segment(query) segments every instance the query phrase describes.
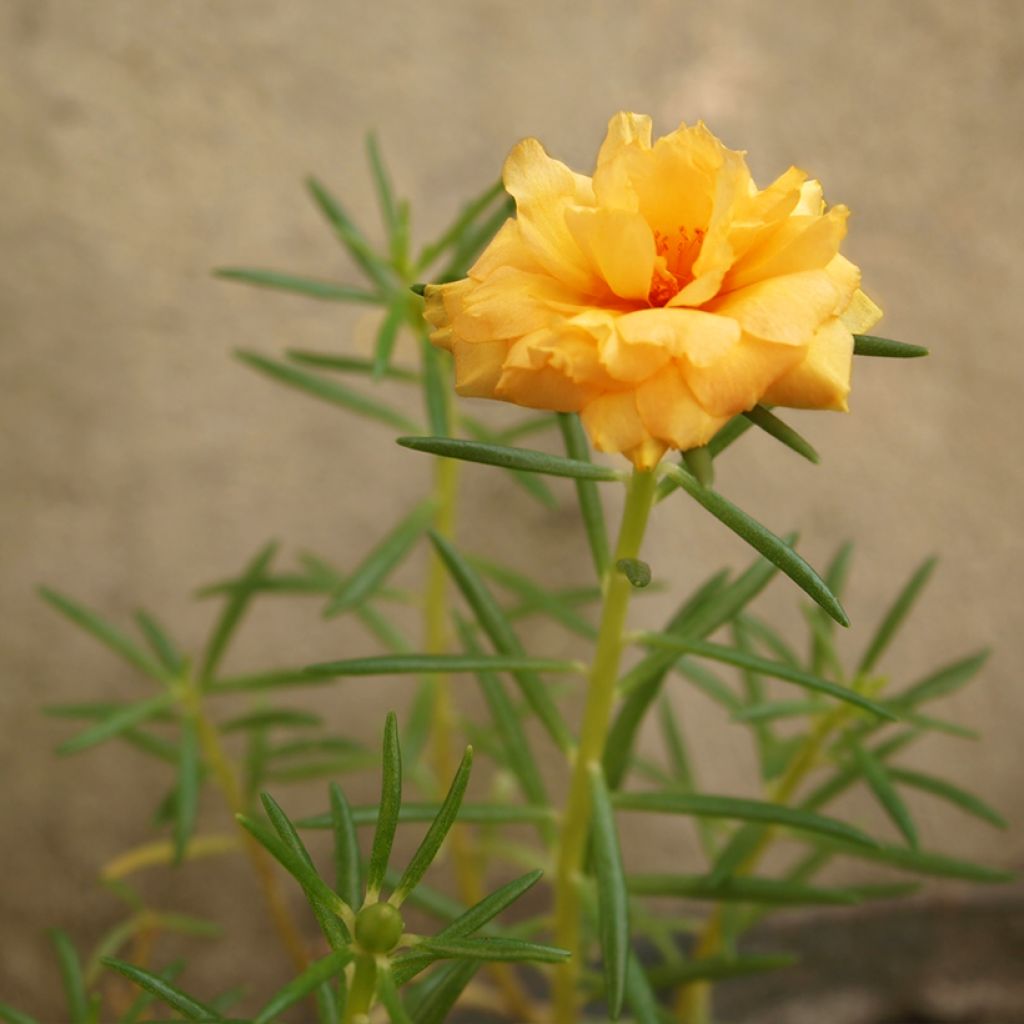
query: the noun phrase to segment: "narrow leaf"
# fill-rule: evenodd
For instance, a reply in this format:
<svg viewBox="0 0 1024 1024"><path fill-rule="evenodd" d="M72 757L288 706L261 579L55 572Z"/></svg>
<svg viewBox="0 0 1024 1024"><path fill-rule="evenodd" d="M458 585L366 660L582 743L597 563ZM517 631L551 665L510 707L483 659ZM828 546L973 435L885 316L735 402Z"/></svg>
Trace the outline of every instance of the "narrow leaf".
<svg viewBox="0 0 1024 1024"><path fill-rule="evenodd" d="M378 965L377 978L377 994L387 1013L391 1024L411 1024L411 1020L402 1002L389 965Z"/></svg>
<svg viewBox="0 0 1024 1024"><path fill-rule="evenodd" d="M542 871L536 869L502 886L454 919L439 932L437 937L446 939L468 937L486 925L529 890L543 875Z"/></svg>
<svg viewBox="0 0 1024 1024"><path fill-rule="evenodd" d="M713 981L778 970L794 966L798 961L797 957L784 954L727 957L723 956L682 962L653 968L648 974L650 983L657 989L671 988L700 981Z"/></svg>
<svg viewBox="0 0 1024 1024"><path fill-rule="evenodd" d="M329 786L331 824L334 837L335 888L339 896L353 909L360 908L362 901L362 864L355 826L350 807L340 788L334 781Z"/></svg>
<svg viewBox="0 0 1024 1024"><path fill-rule="evenodd" d="M722 645L706 642L689 640L665 634L643 634L639 640L646 645L658 647L709 659L793 683L805 689L826 694L891 721L898 720L898 716L882 705L864 697L852 689L834 684L784 663L772 661Z"/></svg>
<svg viewBox="0 0 1024 1024"><path fill-rule="evenodd" d="M332 596L323 612L325 619L359 606L371 596L406 557L427 528L434 514L433 502L427 501L419 504L375 545Z"/></svg>
<svg viewBox="0 0 1024 1024"><path fill-rule="evenodd" d="M498 804L493 803L463 803L458 814L458 821L469 824L528 824L552 819L554 812L549 806L535 806L516 804ZM400 807L398 819L402 824L431 822L438 814L440 807L437 803L421 803L407 802ZM351 808L353 822L358 826L376 825L378 819L378 805L360 805ZM327 829L332 827L331 817L329 813L307 817L297 822L298 828Z"/></svg>
<svg viewBox="0 0 1024 1024"><path fill-rule="evenodd" d="M417 269L422 270L430 266L444 250L455 245L471 225L505 190L500 180L489 186L478 196L464 206L454 221L438 240L424 248L417 261Z"/></svg>
<svg viewBox="0 0 1024 1024"><path fill-rule="evenodd" d="M374 380L382 380L386 375L399 332L407 313L404 297L397 300L389 307L378 332L375 343L372 375Z"/></svg>
<svg viewBox="0 0 1024 1024"><path fill-rule="evenodd" d="M769 435L809 461L815 464L820 463L820 457L815 449L795 430L777 417L765 406L759 404L741 414Z"/></svg>
<svg viewBox="0 0 1024 1024"><path fill-rule="evenodd" d="M930 353L927 348L920 346L871 335L854 334L854 355L894 358L914 358L926 356Z"/></svg>
<svg viewBox="0 0 1024 1024"><path fill-rule="evenodd" d="M249 606L255 583L267 570L278 548L277 542L271 541L262 548L246 566L237 584L230 593L219 618L207 643L198 675L201 682L206 682L213 678L227 647Z"/></svg>
<svg viewBox="0 0 1024 1024"><path fill-rule="evenodd" d="M254 1019L252 1024L269 1024L276 1016L297 1003L323 984L332 980L354 957L353 950L345 948L333 951L326 956L314 962L299 975L275 993L262 1008Z"/></svg>
<svg viewBox="0 0 1024 1024"><path fill-rule="evenodd" d="M69 1017L69 1024L87 1024L88 1016L88 1000L85 982L78 955L68 935L60 929L54 928L49 930L49 936L54 947L60 971Z"/></svg>
<svg viewBox="0 0 1024 1024"><path fill-rule="evenodd" d="M944 780L926 773L891 767L886 770L891 780L931 794L946 800L967 812L1003 830L1008 827L1007 821L989 805L976 796Z"/></svg>
<svg viewBox="0 0 1024 1024"><path fill-rule="evenodd" d="M222 734L259 728L267 728L275 726L293 728L322 726L324 722L323 717L310 711L278 708L269 708L248 713L226 721L217 728Z"/></svg>
<svg viewBox="0 0 1024 1024"><path fill-rule="evenodd" d="M918 840L916 828L905 804L893 786L882 763L871 754L865 747L857 745L854 749L862 774L878 800L890 818L904 836L911 848L918 849Z"/></svg>
<svg viewBox="0 0 1024 1024"><path fill-rule="evenodd" d="M530 672L577 673L581 671L580 663L561 660L512 655L477 656L416 654L412 655L389 655L350 659L313 665L303 670L310 681L338 676L365 676L419 673L473 673L483 671L522 673Z"/></svg>
<svg viewBox="0 0 1024 1024"><path fill-rule="evenodd" d="M465 960L456 962L441 969L425 980L421 998L417 1001L414 1024L444 1024L450 1012L456 1005L463 991L475 975L481 964L477 961Z"/></svg>
<svg viewBox="0 0 1024 1024"><path fill-rule="evenodd" d="M563 962L570 957L569 951L554 947L518 939L488 936L475 938L427 939L416 946L414 952L429 952L435 959L450 958L485 961L555 963Z"/></svg>
<svg viewBox="0 0 1024 1024"><path fill-rule="evenodd" d="M427 338L421 338L421 362L423 378L423 391L426 407L428 427L437 437L446 438L451 434L450 401L451 375L450 362Z"/></svg>
<svg viewBox="0 0 1024 1024"><path fill-rule="evenodd" d="M295 349L288 349L285 353L288 360L299 364L337 372L358 374L364 376L373 376L375 369L374 360L351 356L346 356ZM386 378L411 383L418 383L422 380L420 374L411 370L389 365L382 374Z"/></svg>
<svg viewBox="0 0 1024 1024"><path fill-rule="evenodd" d="M241 361L279 382L335 405L403 431L417 430L414 423L385 404L336 382L286 363L273 360L252 352L240 350L235 353Z"/></svg>
<svg viewBox="0 0 1024 1024"><path fill-rule="evenodd" d="M839 888L818 888L784 880L739 876L718 881L712 876L649 874L629 876L626 880L629 892L640 895L726 902L762 903L772 905L837 905L859 903L861 898L856 890Z"/></svg>
<svg viewBox="0 0 1024 1024"><path fill-rule="evenodd" d="M0 1020L8 1023L6 1024L40 1024L37 1020L5 1003L0 1003Z"/></svg>
<svg viewBox="0 0 1024 1024"><path fill-rule="evenodd" d="M422 841L410 860L394 891L388 901L399 907L410 891L414 889L436 857L445 838L455 823L470 775L472 763L472 747L467 747L447 794L435 818Z"/></svg>
<svg viewBox="0 0 1024 1024"><path fill-rule="evenodd" d="M440 557L483 629L502 656L511 659L523 657L523 648L505 615L478 573L448 540L433 532L431 538ZM573 744L573 738L544 684L536 673L544 670L532 665L511 669L525 699L560 749L567 751ZM478 671L500 671L499 667L489 664L481 664Z"/></svg>
<svg viewBox="0 0 1024 1024"><path fill-rule="evenodd" d="M908 614L935 567L937 559L933 557L925 561L914 573L911 578L899 594L879 625L866 650L858 667L858 674L866 675L871 672Z"/></svg>
<svg viewBox="0 0 1024 1024"><path fill-rule="evenodd" d="M118 630L106 622L94 612L63 595L47 587L40 587L39 592L43 599L77 625L147 675L158 680L168 679L168 672Z"/></svg>
<svg viewBox="0 0 1024 1024"><path fill-rule="evenodd" d="M107 957L102 960L104 965L118 972L140 987L155 996L190 1020L197 1021L222 1021L223 1017L213 1008L194 999L157 974L115 958Z"/></svg>
<svg viewBox="0 0 1024 1024"><path fill-rule="evenodd" d="M57 749L60 754L76 753L130 730L137 725L159 715L171 707L174 701L173 695L169 693L161 693L154 697L128 705L96 723L60 745Z"/></svg>
<svg viewBox="0 0 1024 1024"><path fill-rule="evenodd" d="M986 649L942 667L889 699L891 705L899 709L918 707L921 704L952 693L959 689L972 679L988 659L990 652Z"/></svg>
<svg viewBox="0 0 1024 1024"><path fill-rule="evenodd" d="M354 260L369 278L382 290L389 290L394 285L394 279L390 270L376 255L362 234L337 200L315 178L308 178L307 186L314 201Z"/></svg>
<svg viewBox="0 0 1024 1024"><path fill-rule="evenodd" d="M172 675L180 674L184 664L184 659L166 632L153 616L144 611L140 610L135 613L136 622L150 646L165 669Z"/></svg>
<svg viewBox="0 0 1024 1024"><path fill-rule="evenodd" d="M375 304L381 301L378 293L335 282L314 279L266 269L226 267L215 270L214 275L220 278L271 289L288 292L319 300Z"/></svg>
<svg viewBox="0 0 1024 1024"><path fill-rule="evenodd" d="M183 862L188 844L194 832L198 807L201 767L198 731L195 719L190 715L183 715L180 725L179 750L176 787L175 812L173 830L174 864L179 865Z"/></svg>
<svg viewBox="0 0 1024 1024"><path fill-rule="evenodd" d="M373 840L366 881L367 901L375 900L384 881L398 820L402 796L402 766L396 715L390 711L386 719L383 743L382 768L382 786L377 823Z"/></svg>
<svg viewBox="0 0 1024 1024"><path fill-rule="evenodd" d="M383 221L389 238L393 237L397 225L398 211L390 178L380 152L379 146L375 134L371 132L366 136L366 148Z"/></svg>
<svg viewBox="0 0 1024 1024"><path fill-rule="evenodd" d="M626 999L636 1024L661 1024L662 1018L657 998L648 980L645 968L631 951L626 976Z"/></svg>
<svg viewBox="0 0 1024 1024"><path fill-rule="evenodd" d="M545 507L552 510L558 507L558 502L546 481L538 474L509 469L510 478L531 496ZM502 442L500 436L478 421L463 416L459 418L462 424L474 440L492 444Z"/></svg>
<svg viewBox="0 0 1024 1024"><path fill-rule="evenodd" d="M404 447L445 457L514 469L576 479L599 481L618 481L626 478L622 472L588 462L556 456L534 450L487 444L481 442L443 437L401 437L396 441Z"/></svg>
<svg viewBox="0 0 1024 1024"><path fill-rule="evenodd" d="M603 580L610 561L610 552L602 502L594 480L576 478L575 485L580 513L598 580ZM569 413L559 413L558 420L567 456L577 462L590 462L588 441L578 415Z"/></svg>
<svg viewBox="0 0 1024 1024"><path fill-rule="evenodd" d="M615 1021L620 1017L626 991L626 975L629 964L630 938L629 901L614 815L609 795L600 765L592 765L590 771L590 784L592 803L592 853L597 885L598 911L598 929L604 969L605 993L610 1017Z"/></svg>
<svg viewBox="0 0 1024 1024"><path fill-rule="evenodd" d="M716 492L702 486L688 473L680 467L669 465L664 472L679 483L680 487L720 521L777 566L841 625L848 626L850 622L840 604L821 578L791 547L761 524Z"/></svg>
<svg viewBox="0 0 1024 1024"><path fill-rule="evenodd" d="M837 819L825 817L811 812L763 801L725 796L668 792L625 792L614 795L614 805L621 810L722 818L777 825L844 839L850 842L871 846L877 845L873 839L859 830Z"/></svg>
<svg viewBox="0 0 1024 1024"><path fill-rule="evenodd" d="M820 848L859 859L886 864L896 868L927 876L942 877L989 884L1007 883L1015 879L1014 873L969 862L922 850L915 850L902 846L882 844L870 847L846 842L837 838L817 838L813 840Z"/></svg>

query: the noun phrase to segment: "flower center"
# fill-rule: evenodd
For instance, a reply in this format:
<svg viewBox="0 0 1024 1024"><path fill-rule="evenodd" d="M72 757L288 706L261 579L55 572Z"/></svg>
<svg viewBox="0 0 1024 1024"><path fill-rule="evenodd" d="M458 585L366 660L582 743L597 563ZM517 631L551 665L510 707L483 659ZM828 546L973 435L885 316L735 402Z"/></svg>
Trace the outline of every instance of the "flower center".
<svg viewBox="0 0 1024 1024"><path fill-rule="evenodd" d="M694 279L693 266L700 252L705 233L703 229L689 229L680 225L674 232L664 233L658 230L654 231L657 258L649 292L649 301L652 306L663 306L681 290Z"/></svg>

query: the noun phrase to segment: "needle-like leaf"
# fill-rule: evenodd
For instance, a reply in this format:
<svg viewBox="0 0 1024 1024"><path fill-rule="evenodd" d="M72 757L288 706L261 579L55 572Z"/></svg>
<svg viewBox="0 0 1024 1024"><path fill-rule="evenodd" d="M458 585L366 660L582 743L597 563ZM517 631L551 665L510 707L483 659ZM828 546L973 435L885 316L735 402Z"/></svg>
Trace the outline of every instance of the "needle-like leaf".
<svg viewBox="0 0 1024 1024"><path fill-rule="evenodd" d="M374 902L382 887L398 822L402 796L402 766L396 715L391 711L387 716L384 733L382 763L382 787L377 821L366 878L366 902Z"/></svg>

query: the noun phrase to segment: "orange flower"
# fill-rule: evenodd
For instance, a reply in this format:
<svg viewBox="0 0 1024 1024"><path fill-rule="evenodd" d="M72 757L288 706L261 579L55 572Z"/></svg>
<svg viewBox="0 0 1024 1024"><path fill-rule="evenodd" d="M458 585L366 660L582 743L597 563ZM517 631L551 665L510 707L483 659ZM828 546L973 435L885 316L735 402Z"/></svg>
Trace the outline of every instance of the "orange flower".
<svg viewBox="0 0 1024 1024"><path fill-rule="evenodd" d="M562 412L578 412L596 448L626 454L638 468L652 468L669 448L684 450L704 444L734 415L758 404L845 410L852 358L852 335L873 325L882 313L859 288L860 270L838 253L849 213L844 206L825 207L820 184L793 167L762 191L755 186L742 153L728 149L702 125L681 128L651 144L651 118L623 112L612 118L592 179L549 157L536 139L520 141L506 160L503 183L518 207L462 281L427 287L425 317L433 327L432 342L454 353L458 393Z"/></svg>

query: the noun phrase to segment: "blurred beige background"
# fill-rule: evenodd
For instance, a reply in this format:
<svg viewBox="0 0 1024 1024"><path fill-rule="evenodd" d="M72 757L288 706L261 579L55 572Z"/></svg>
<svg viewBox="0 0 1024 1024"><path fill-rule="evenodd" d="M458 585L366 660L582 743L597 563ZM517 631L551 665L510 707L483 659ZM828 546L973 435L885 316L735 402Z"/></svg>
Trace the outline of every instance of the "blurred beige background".
<svg viewBox="0 0 1024 1024"><path fill-rule="evenodd" d="M980 681L943 710L987 735L983 745L931 738L907 763L944 768L1002 808L1015 827L999 834L929 799L914 803L925 845L1011 867L1024 862L1020 579L1024 571L1021 531L1021 229L1024 6L1016 0L861 0L586 3L478 0L368 5L324 0L139 3L135 0L8 0L0 12L0 107L4 153L0 293L3 379L0 524L3 685L0 689L0 997L45 1014L56 977L41 928L61 924L85 947L119 910L94 882L103 861L146 837L149 809L170 781L164 771L110 746L61 763L51 753L70 727L40 714L40 704L141 693L139 679L42 605L32 588L45 581L125 624L139 605L156 611L193 649L202 642L211 609L189 598L196 585L236 570L267 537L350 564L427 481L427 460L392 448L389 434L270 384L231 360L232 348L362 350L370 328L347 309L249 290L210 278L217 264L265 265L353 281L354 271L302 193L302 176L316 172L376 231L361 137L375 127L423 241L439 229L466 196L496 176L507 148L522 135L539 135L554 155L588 171L610 114L624 108L652 113L660 133L701 117L730 145L744 149L763 183L794 162L824 180L828 197L854 210L847 249L887 313L879 332L932 347L932 359L909 364L857 361L852 416L792 417L820 448L825 464L816 470L767 442L747 443L722 464L720 489L778 530L800 529L804 551L819 565L844 538L860 543L849 599L855 650L907 575L929 553L943 552L941 567L885 667L904 680L984 644L996 650ZM585 579L584 551L566 487L561 511L552 515L482 468L465 472L464 544L480 552L492 543L550 583ZM319 622L315 607L269 603L258 610L231 664L288 664L367 650L361 632ZM657 573L689 585L722 564L744 565L745 549L697 508L681 501L661 507L646 549ZM154 902L227 915L240 903L243 926L214 967L252 951L265 924L241 864L212 866L212 887L193 869L150 883ZM751 762L744 734L701 700L685 695L710 790L742 792ZM319 692L316 702L336 724L358 718L376 732L383 708L404 703L404 684L388 681ZM669 827L626 854L639 864L691 858L693 838ZM794 589L776 583L762 602L779 622L799 627ZM863 801L850 814L885 835L889 826ZM651 596L636 613L657 622L670 598ZM539 630L538 644L557 650L562 635Z"/></svg>

